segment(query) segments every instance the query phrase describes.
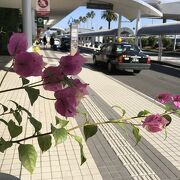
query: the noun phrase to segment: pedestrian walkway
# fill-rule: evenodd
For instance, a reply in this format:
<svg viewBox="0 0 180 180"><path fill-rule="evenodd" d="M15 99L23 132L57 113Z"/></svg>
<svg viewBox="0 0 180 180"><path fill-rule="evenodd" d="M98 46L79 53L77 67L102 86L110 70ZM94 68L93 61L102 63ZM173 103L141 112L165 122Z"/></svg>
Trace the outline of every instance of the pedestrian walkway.
<svg viewBox="0 0 180 180"><path fill-rule="evenodd" d="M17 151L17 146L14 146L3 154L0 154L1 163L0 170L2 172L11 174L23 180L43 180L52 179L67 180L71 179L84 180L128 180L132 179L143 180L155 179L170 180L180 180L180 145L179 124L180 118L173 116L173 120L171 124L168 128L168 138L164 141L165 133L160 133L152 134L141 128L142 140L136 147L131 131L131 127L127 127L128 137L125 132L116 126L111 124L100 126L97 135L87 141L87 143L83 142L87 161L84 165L80 166L80 158L79 147L77 143L70 139L47 152L42 154L38 151L39 155L36 170L32 176L22 167L19 161ZM82 102L79 108L83 112L88 112L90 121L101 122L118 118L122 112L117 108L112 109L112 105L117 105L126 110L126 116L136 116L139 111L146 109L153 113L162 113L164 109L152 99L130 87L100 72L95 71L85 64L79 76L81 80L90 84L89 90L90 94ZM18 102L24 107L31 110L36 118L41 120L43 124L44 132L48 130L50 123L55 121L54 116L57 115L54 109L54 105L53 101L49 101L42 99L38 99L34 106L30 108L30 104L24 91L18 91L0 95L1 102L10 106L12 104L7 100L12 99ZM63 53L56 51L47 51L40 51L43 54L45 62L51 65L56 65ZM2 88L5 89L15 86L19 86L21 81L10 71ZM83 122L82 116L78 116L70 119L69 129L74 126ZM23 125L26 129L23 136L31 134L32 129L25 115ZM1 126L1 134L8 139L9 135L6 129ZM52 97L52 93L40 90L43 96ZM74 134L82 136L82 130L75 130ZM29 142L37 146L37 140L30 140ZM33 77L29 79L33 82L37 79ZM0 77L5 72L1 70ZM13 118L9 116L8 119Z"/></svg>

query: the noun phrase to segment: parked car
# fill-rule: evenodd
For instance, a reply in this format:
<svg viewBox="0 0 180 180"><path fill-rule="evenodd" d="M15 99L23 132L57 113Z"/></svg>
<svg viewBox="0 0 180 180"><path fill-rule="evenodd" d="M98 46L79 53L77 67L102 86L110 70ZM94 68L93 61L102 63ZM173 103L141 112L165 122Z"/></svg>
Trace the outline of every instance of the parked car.
<svg viewBox="0 0 180 180"><path fill-rule="evenodd" d="M97 40L94 44L95 49L96 48L98 48L103 44L101 42L97 42Z"/></svg>
<svg viewBox="0 0 180 180"><path fill-rule="evenodd" d="M133 70L134 73L138 73L142 70L149 69L150 67L150 57L141 52L141 50L136 45L123 42L124 43L109 43L102 46L100 50L96 51L93 55L93 59L94 65L96 65L100 63L105 63L107 68L107 70L109 73L116 69L119 70Z"/></svg>
<svg viewBox="0 0 180 180"><path fill-rule="evenodd" d="M64 37L61 39L61 43L60 50L69 51L70 49L70 38L68 37Z"/></svg>
<svg viewBox="0 0 180 180"><path fill-rule="evenodd" d="M60 40L56 38L54 40L53 50L57 50L60 49Z"/></svg>

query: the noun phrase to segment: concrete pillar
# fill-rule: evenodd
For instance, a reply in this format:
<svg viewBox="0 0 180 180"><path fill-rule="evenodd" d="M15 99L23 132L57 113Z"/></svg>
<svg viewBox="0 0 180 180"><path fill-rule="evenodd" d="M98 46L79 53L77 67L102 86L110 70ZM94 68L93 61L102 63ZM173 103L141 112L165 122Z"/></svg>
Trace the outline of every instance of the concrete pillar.
<svg viewBox="0 0 180 180"><path fill-rule="evenodd" d="M177 50L176 49L176 41L177 37L178 36L174 35L174 40L173 51Z"/></svg>
<svg viewBox="0 0 180 180"><path fill-rule="evenodd" d="M122 25L122 18L121 14L119 14L118 23L118 35L117 33L118 37L120 37Z"/></svg>
<svg viewBox="0 0 180 180"><path fill-rule="evenodd" d="M35 11L36 10L32 9L32 34L33 38L35 38L37 34L37 26L35 22Z"/></svg>
<svg viewBox="0 0 180 180"><path fill-rule="evenodd" d="M91 42L92 46L93 47L94 47L95 41L95 36L92 36Z"/></svg>
<svg viewBox="0 0 180 180"><path fill-rule="evenodd" d="M28 51L31 51L32 43L32 12L31 8L32 10L31 0L22 0L22 4L23 20L23 32L26 34L28 43Z"/></svg>
<svg viewBox="0 0 180 180"><path fill-rule="evenodd" d="M159 47L158 60L159 61L161 61L162 57L162 50L163 46L162 41L162 35L159 35L159 42L158 40Z"/></svg>
<svg viewBox="0 0 180 180"><path fill-rule="evenodd" d="M136 23L136 34L135 32L136 36L135 42L138 46L138 39L137 32L140 28L141 24L140 21L141 15L141 11L139 9L138 11Z"/></svg>

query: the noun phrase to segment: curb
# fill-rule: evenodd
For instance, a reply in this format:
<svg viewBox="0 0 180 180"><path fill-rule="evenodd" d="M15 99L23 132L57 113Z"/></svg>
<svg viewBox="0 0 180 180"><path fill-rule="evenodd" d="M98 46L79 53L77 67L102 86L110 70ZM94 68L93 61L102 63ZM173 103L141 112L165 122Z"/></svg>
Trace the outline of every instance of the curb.
<svg viewBox="0 0 180 180"><path fill-rule="evenodd" d="M162 62L159 61L151 60L152 63L157 64L166 65L171 67L180 68L180 63L179 65L175 64L173 64L166 62L164 62L160 61Z"/></svg>

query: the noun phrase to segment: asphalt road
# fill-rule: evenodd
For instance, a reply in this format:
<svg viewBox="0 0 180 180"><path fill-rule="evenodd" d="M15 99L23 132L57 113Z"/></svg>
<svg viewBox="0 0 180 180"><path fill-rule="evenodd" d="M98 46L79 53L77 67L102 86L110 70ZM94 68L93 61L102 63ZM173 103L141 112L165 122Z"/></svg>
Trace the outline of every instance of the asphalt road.
<svg viewBox="0 0 180 180"><path fill-rule="evenodd" d="M168 67L170 66L155 64L153 63L150 70L144 70L139 73L140 74L135 75L131 72L116 72L111 75L110 76L117 80L122 82L127 85L155 99L156 95L162 92L169 92L172 94L180 94L180 68ZM101 66L96 67L92 64L92 60L91 56L87 56L89 57L85 57L88 59L88 63L85 65L89 68L102 72L106 74L106 68Z"/></svg>

